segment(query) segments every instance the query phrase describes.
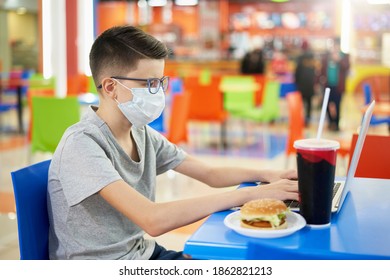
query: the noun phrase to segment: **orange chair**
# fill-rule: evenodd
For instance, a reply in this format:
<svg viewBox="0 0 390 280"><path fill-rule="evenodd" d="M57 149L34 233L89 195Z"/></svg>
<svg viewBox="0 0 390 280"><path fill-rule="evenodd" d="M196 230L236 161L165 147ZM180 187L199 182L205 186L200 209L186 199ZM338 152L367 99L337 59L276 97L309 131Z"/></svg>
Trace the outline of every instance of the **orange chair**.
<svg viewBox="0 0 390 280"><path fill-rule="evenodd" d="M167 133L167 139L171 142L175 144L179 144L183 142L188 142L188 136L187 127L188 119L189 99L189 95L185 94L176 94L172 96L172 102L169 120L169 127Z"/></svg>
<svg viewBox="0 0 390 280"><path fill-rule="evenodd" d="M199 77L200 76L194 75L190 76L187 76L183 78L183 88L184 90L188 90L195 86L199 85L200 84Z"/></svg>
<svg viewBox="0 0 390 280"><path fill-rule="evenodd" d="M374 178L386 179L390 179L390 136L376 135L366 135L365 141L362 150L356 172L355 173L355 177ZM353 134L351 144L349 164L351 160L352 155L355 148L358 136L357 134Z"/></svg>
<svg viewBox="0 0 390 280"><path fill-rule="evenodd" d="M286 168L288 165L289 156L297 152L293 146L295 140L303 139L304 135L304 125L303 104L301 95L298 91L288 93L286 97L288 108L289 125L285 152L286 156Z"/></svg>
<svg viewBox="0 0 390 280"><path fill-rule="evenodd" d="M193 84L185 93L190 93L189 119L195 120L208 121L216 121L220 122L226 120L227 114L223 107L223 96L219 89L220 77L213 77L209 85Z"/></svg>
<svg viewBox="0 0 390 280"><path fill-rule="evenodd" d="M191 120L211 122L218 122L221 126L221 142L223 147L226 147L226 122L228 115L224 108L223 96L219 88L220 81L220 77L211 77L209 84L193 84L190 89L186 90L185 94L189 94L190 101L189 106L188 119Z"/></svg>
<svg viewBox="0 0 390 280"><path fill-rule="evenodd" d="M68 76L67 83L67 95L77 95L81 93L86 93L88 89L88 78L86 75L80 74L76 74L78 75Z"/></svg>
<svg viewBox="0 0 390 280"><path fill-rule="evenodd" d="M347 139L336 139L340 144L340 148L338 149L337 154L343 158L344 158L350 155L351 145L351 140Z"/></svg>
<svg viewBox="0 0 390 280"><path fill-rule="evenodd" d="M265 81L265 76L263 75L254 75L256 83L258 84L258 88L255 93L255 106L259 106L262 104L263 98L264 89Z"/></svg>

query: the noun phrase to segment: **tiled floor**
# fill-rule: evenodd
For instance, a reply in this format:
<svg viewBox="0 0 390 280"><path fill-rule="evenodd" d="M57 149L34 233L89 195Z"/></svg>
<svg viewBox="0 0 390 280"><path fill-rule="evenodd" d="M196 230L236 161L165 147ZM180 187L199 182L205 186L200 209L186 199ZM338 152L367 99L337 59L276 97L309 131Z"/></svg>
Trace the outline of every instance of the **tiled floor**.
<svg viewBox="0 0 390 280"><path fill-rule="evenodd" d="M191 123L189 129L190 141L182 147L189 152L196 155L201 159L211 163L227 165L283 169L286 165L286 158L284 154L284 146L286 141L287 125L286 119L271 125L265 125L245 123L237 120L229 120L228 127L229 148L225 151L218 146L218 127L213 125L201 123ZM0 259L19 259L16 218L12 190L10 172L27 165L29 158L29 147L25 137L3 131L0 135ZM212 189L200 183L173 172L169 172L158 177L158 184L156 197L158 201L177 199L205 194L207 193L225 191ZM349 138L359 125L361 116L359 109L361 102L351 97L346 96L343 101L341 126L343 131L337 134L324 131L324 137L331 138ZM184 242L200 223L198 223L172 231L157 238L160 243L168 248L179 250L183 249ZM319 113L317 108L314 113L313 122L306 130L306 137L315 136L316 132ZM2 116L1 125L13 126L15 121L11 111L8 116ZM336 171L337 175L346 175L346 162L339 161ZM37 162L50 157L50 154L38 154L32 157L31 162ZM387 127L375 128L374 133L387 133ZM294 159L290 158L288 162L289 167L295 167ZM281 106L285 105L283 100Z"/></svg>

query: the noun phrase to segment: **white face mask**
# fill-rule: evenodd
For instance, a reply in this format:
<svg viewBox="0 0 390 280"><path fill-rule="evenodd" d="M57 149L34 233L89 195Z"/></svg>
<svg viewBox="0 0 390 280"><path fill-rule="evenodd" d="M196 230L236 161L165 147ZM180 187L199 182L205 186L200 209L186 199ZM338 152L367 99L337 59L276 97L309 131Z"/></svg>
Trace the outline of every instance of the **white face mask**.
<svg viewBox="0 0 390 280"><path fill-rule="evenodd" d="M139 128L153 121L159 117L163 111L165 107L165 96L164 92L161 87L159 89L157 93L153 94L150 93L148 88L129 88L124 85L116 80L119 84L132 92L133 99L124 103L120 103L116 100L119 108L124 115L135 127Z"/></svg>

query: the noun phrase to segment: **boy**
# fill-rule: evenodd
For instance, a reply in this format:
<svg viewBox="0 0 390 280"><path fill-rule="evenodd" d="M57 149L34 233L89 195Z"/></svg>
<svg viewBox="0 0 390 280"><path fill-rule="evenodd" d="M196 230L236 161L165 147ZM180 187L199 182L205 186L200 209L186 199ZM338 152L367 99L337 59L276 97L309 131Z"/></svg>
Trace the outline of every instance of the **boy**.
<svg viewBox="0 0 390 280"><path fill-rule="evenodd" d="M53 156L49 172L48 199L50 224L49 245L50 258L55 259L184 259L182 253L167 250L153 241L142 238L145 232L152 236L158 236L171 230L199 220L214 212L241 205L247 201L264 197L283 199L297 199L297 182L289 179L296 179L296 171L286 171L282 172L239 168L213 167L197 160L169 142L163 136L146 125L159 116L165 105L164 92L167 88L168 78L163 77L165 59L168 54L167 47L153 37L136 28L128 26L110 28L100 35L93 44L90 55L90 65L95 83L98 87L100 102L99 107L91 107L80 122L70 127L65 133ZM171 169L205 183L213 187L226 187L238 184L244 181L265 181L271 183L260 188L244 188L220 194L164 203L154 203L156 176L165 172Z"/></svg>

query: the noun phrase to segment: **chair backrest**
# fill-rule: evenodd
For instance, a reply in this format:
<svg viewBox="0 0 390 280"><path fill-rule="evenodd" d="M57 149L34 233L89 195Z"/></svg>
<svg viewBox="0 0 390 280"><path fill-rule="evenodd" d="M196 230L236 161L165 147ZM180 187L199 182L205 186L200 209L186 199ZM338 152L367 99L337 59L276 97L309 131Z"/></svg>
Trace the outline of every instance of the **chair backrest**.
<svg viewBox="0 0 390 280"><path fill-rule="evenodd" d="M280 86L280 97L283 98L287 96L290 92L294 92L297 91L297 88L295 83L293 82L282 82Z"/></svg>
<svg viewBox="0 0 390 280"><path fill-rule="evenodd" d="M174 94L179 94L183 93L183 80L181 78L177 77L171 77L169 83L169 94L171 94L171 96L176 95Z"/></svg>
<svg viewBox="0 0 390 280"><path fill-rule="evenodd" d="M221 78L220 89L223 94L224 102L224 107L226 111L233 115L239 114L242 112L255 107L256 101L256 92L259 87L253 75L226 75Z"/></svg>
<svg viewBox="0 0 390 280"><path fill-rule="evenodd" d="M12 182L13 184L16 208L20 256L21 260L38 260L49 259L48 248L48 243L49 223L47 207L47 195L48 171L51 160L46 160L18 170L11 172Z"/></svg>
<svg viewBox="0 0 390 280"><path fill-rule="evenodd" d="M69 97L63 98L34 96L32 99L32 122L31 151L34 152L38 151L47 152L54 152L66 128L80 120L80 105L77 97Z"/></svg>
<svg viewBox="0 0 390 280"><path fill-rule="evenodd" d="M372 135L368 134L365 139L361 154L355 175L355 177L376 178L386 179L390 179L390 136L380 135ZM357 134L353 134L351 143L350 154L350 162L355 148L358 136Z"/></svg>
<svg viewBox="0 0 390 280"><path fill-rule="evenodd" d="M370 125L375 126L383 124L387 124L390 125L390 117L383 117L379 116L379 117L374 114L373 114L371 118ZM373 98L372 99L372 94L371 85L367 83L364 83L363 86L364 91L364 95L365 105L366 105L370 104Z"/></svg>
<svg viewBox="0 0 390 280"><path fill-rule="evenodd" d="M94 93L94 94L98 94L97 88L96 87L92 76L88 76L87 79L87 92Z"/></svg>
<svg viewBox="0 0 390 280"><path fill-rule="evenodd" d="M259 106L262 104L263 100L264 88L266 79L265 75L259 74L255 75L253 75L258 86L258 87L255 93L255 106Z"/></svg>
<svg viewBox="0 0 390 280"><path fill-rule="evenodd" d="M249 107L243 110L238 111L234 113L235 116L241 118L252 120L252 121L268 123L274 121L279 118L280 114L279 95L280 87L280 83L275 80L266 79L265 84L264 95L262 105L259 107L255 107L251 108Z"/></svg>
<svg viewBox="0 0 390 280"><path fill-rule="evenodd" d="M35 73L31 75L29 79L29 88L32 89L53 89L53 91L56 87L56 80L54 77L46 79L47 78L44 78L42 74L38 73Z"/></svg>
<svg viewBox="0 0 390 280"><path fill-rule="evenodd" d="M189 106L189 94L181 94L176 94L172 96L172 103L170 113L169 126L167 134L167 139L174 144L178 144L182 142L188 142L188 133L187 129Z"/></svg>
<svg viewBox="0 0 390 280"><path fill-rule="evenodd" d="M367 83L366 82L363 86L364 92L364 97L365 103L366 105L370 104L372 97L371 90L371 86Z"/></svg>
<svg viewBox="0 0 390 280"><path fill-rule="evenodd" d="M8 86L2 90L5 92L12 93L16 93L18 85L20 81L25 82L26 82L25 85L21 86L21 92L24 97L26 95L29 88L28 81L30 77L32 74L30 70L26 70L22 71L16 70L17 71L12 71L7 75L9 80L8 82Z"/></svg>
<svg viewBox="0 0 390 280"><path fill-rule="evenodd" d="M45 96L54 97L55 93L55 92L54 88L48 88L50 87L46 88L41 88L43 89L37 88L30 88L27 93L27 102L29 110L29 118L30 120L28 130L28 141L31 142L32 136L32 110L32 97L35 96Z"/></svg>
<svg viewBox="0 0 390 280"><path fill-rule="evenodd" d="M302 95L297 91L291 92L286 95L286 97L288 108L289 126L287 138L286 149L286 155L295 154L295 149L293 146L295 140L303 139L304 133L304 121Z"/></svg>
<svg viewBox="0 0 390 280"><path fill-rule="evenodd" d="M166 129L165 122L164 112L162 112L159 117L150 123L149 122L149 126L156 130L157 131L161 133L166 133Z"/></svg>
<svg viewBox="0 0 390 280"><path fill-rule="evenodd" d="M258 113L254 112L253 119L262 122L270 122L275 120L279 118L280 114L280 106L279 102L280 98L279 93L280 95L280 82L273 80L268 79L265 81L265 85L262 104Z"/></svg>
<svg viewBox="0 0 390 280"><path fill-rule="evenodd" d="M183 94L190 94L189 110L188 114L189 114L188 118L191 120L208 121L212 121L221 122L225 120L227 116L226 112L223 105L223 98L222 94L219 89L220 77L211 77L209 84L200 84L194 85L187 91Z"/></svg>
<svg viewBox="0 0 390 280"><path fill-rule="evenodd" d="M17 109L17 104L15 103L2 103L0 100L0 113L6 112L10 110Z"/></svg>
<svg viewBox="0 0 390 280"><path fill-rule="evenodd" d="M89 84L88 78L86 75L82 74L77 74L75 75L68 75L67 80L67 95L77 95L79 94L88 92Z"/></svg>

